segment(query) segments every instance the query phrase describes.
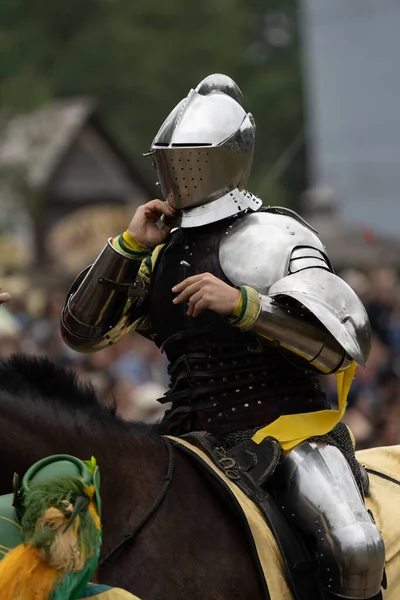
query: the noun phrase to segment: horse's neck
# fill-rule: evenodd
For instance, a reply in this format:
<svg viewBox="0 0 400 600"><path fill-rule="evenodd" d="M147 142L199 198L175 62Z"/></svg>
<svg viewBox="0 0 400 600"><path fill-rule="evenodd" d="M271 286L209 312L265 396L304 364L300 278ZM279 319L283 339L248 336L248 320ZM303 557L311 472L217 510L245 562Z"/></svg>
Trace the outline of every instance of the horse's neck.
<svg viewBox="0 0 400 600"><path fill-rule="evenodd" d="M101 482L103 537L103 554L108 552L119 542L123 535L130 531L150 507L164 481L166 465L166 454L164 444L159 440L148 435L137 436L117 427L104 428L97 422L83 431L76 431L72 436L69 425L61 422L57 430L51 427L45 427L43 422L37 423L22 419L11 421L4 427L5 437L2 441L2 467L0 477L0 494L10 493L12 489L13 472L17 472L21 477L33 463L45 457L54 454L70 454L86 461L94 455L99 465Z"/></svg>
<svg viewBox="0 0 400 600"><path fill-rule="evenodd" d="M164 443L154 435L138 433L134 425L125 427L112 422L105 424L94 422L91 427L85 427L84 434L74 436L66 442L62 442L59 452L64 452L64 443L68 453L85 460L95 457L100 468L103 533L103 556L121 540L122 536L131 531L141 517L148 511L164 482L167 465L167 456Z"/></svg>
<svg viewBox="0 0 400 600"><path fill-rule="evenodd" d="M158 484L159 475L163 468L164 444L159 440L149 435L139 434L112 423L93 422L89 418L87 423L80 423L79 428L72 422L61 417L55 427L52 418L35 418L34 414L29 413L16 415L11 411L4 411L1 415L1 429L2 467L0 475L0 494L11 492L13 475L16 471L21 477L33 463L47 456L57 454L69 454L88 461L93 455L99 463L101 480L101 491L106 516L115 521L113 516L107 514L109 506L123 505L125 497L135 498L135 506L143 495L141 490L151 489Z"/></svg>
<svg viewBox="0 0 400 600"><path fill-rule="evenodd" d="M99 459L101 478L101 495L103 506L103 513L104 543L103 554L105 554L120 541L121 537L130 532L141 518L146 514L157 497L165 480L167 465L167 459L164 445L161 440L154 439L144 435L142 440L133 443L130 449L120 446L115 448L109 447L110 454L105 460L103 467Z"/></svg>

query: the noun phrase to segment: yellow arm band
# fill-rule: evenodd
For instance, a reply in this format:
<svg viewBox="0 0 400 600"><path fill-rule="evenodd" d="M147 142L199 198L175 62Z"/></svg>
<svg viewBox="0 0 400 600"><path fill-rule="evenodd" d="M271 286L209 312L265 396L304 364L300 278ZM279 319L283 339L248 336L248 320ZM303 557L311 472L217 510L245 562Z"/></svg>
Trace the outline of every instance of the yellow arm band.
<svg viewBox="0 0 400 600"><path fill-rule="evenodd" d="M259 314L261 306L258 292L255 289L248 286L240 286L238 289L240 290L241 294L238 304L232 316L229 320L230 324L243 330L247 330L250 329L256 320Z"/></svg>
<svg viewBox="0 0 400 600"><path fill-rule="evenodd" d="M112 240L112 244L118 251L122 253L126 256L133 259L137 259L141 260L150 254L151 250L133 238L129 232L125 231L124 233L117 237Z"/></svg>

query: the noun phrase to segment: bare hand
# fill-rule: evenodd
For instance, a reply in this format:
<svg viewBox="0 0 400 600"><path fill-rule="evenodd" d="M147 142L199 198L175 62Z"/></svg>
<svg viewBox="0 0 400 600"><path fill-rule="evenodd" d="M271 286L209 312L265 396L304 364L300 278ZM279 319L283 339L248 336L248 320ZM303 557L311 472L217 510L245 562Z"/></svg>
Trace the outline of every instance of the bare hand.
<svg viewBox="0 0 400 600"><path fill-rule="evenodd" d="M11 297L10 294L9 294L5 292L1 292L0 290L0 304L4 303L9 301Z"/></svg>
<svg viewBox="0 0 400 600"><path fill-rule="evenodd" d="M153 248L164 242L171 228L171 227L165 224L160 228L157 223L162 215L170 218L174 216L175 212L174 208L167 203L157 199L155 199L139 207L136 211L128 228L128 231L134 239L148 248Z"/></svg>
<svg viewBox="0 0 400 600"><path fill-rule="evenodd" d="M225 315L232 315L237 307L240 297L240 291L224 282L210 273L203 273L186 279L172 288L172 292L181 292L173 301L175 305L183 302L188 301L188 309L187 313L189 316L196 317L202 312L207 309L211 310L218 314Z"/></svg>

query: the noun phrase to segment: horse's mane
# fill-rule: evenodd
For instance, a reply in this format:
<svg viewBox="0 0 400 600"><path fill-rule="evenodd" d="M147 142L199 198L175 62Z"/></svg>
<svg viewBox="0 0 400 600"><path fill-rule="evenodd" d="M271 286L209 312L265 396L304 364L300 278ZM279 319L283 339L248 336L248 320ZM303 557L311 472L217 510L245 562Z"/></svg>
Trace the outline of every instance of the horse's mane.
<svg viewBox="0 0 400 600"><path fill-rule="evenodd" d="M0 362L0 389L19 396L29 393L39 394L43 399L59 403L67 403L71 406L90 407L99 403L95 389L90 382L79 381L77 374L70 370L55 364L49 358L24 355L11 355L9 358Z"/></svg>
<svg viewBox="0 0 400 600"><path fill-rule="evenodd" d="M29 402L42 403L59 411L62 410L79 416L79 413L90 413L91 417L97 421L105 421L131 429L134 428L134 433L150 433L155 430L151 426L139 423L129 423L119 418L115 413L115 407L107 406L99 400L97 393L93 385L88 381L79 380L78 375L71 370L56 364L46 357L40 356L17 355L13 354L8 359L0 361L0 408L3 401L8 401L12 396L13 404L22 402L25 408Z"/></svg>

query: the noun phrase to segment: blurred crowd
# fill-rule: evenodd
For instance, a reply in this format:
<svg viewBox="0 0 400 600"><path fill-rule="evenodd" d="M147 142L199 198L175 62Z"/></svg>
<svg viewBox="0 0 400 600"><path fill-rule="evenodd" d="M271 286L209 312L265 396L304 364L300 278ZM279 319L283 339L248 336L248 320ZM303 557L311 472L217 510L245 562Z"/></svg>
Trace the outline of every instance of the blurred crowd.
<svg viewBox="0 0 400 600"><path fill-rule="evenodd" d="M109 406L117 405L118 413L127 419L153 422L161 419L166 408L156 400L164 395L168 383L166 359L153 343L136 334L127 335L116 344L94 353L79 353L72 350L65 345L61 337L59 324L61 311L65 303L66 293L59 291L53 292L46 298L41 296L38 302L37 294L28 294L25 289L20 292L4 285L2 289L10 291L12 298L9 303L0 307L0 359L7 358L10 354L19 353L48 356L57 363L73 370L84 380L90 380L95 387L101 400Z"/></svg>
<svg viewBox="0 0 400 600"><path fill-rule="evenodd" d="M367 309L373 334L371 351L366 368L358 367L348 400L348 407L344 419L350 427L356 439L358 449L385 445L400 444L400 278L394 270L381 267L366 272L351 270L340 273L343 279L355 290ZM327 383L328 397L333 405L336 399L335 380L329 376Z"/></svg>
<svg viewBox="0 0 400 600"><path fill-rule="evenodd" d="M50 356L56 362L76 370L81 377L92 381L103 401L108 404L117 403L119 413L128 419L152 422L160 419L166 408L156 400L162 396L168 385L167 367L166 360L153 343L135 334L126 336L116 344L97 353L81 354L70 350L62 341L59 328L59 316L65 300L65 293L60 291L53 292L40 303L33 307L31 295L25 289L19 293L12 292L12 301L0 308L0 358L5 358L12 353L24 353ZM345 418L354 433L358 449L380 445L400 444L400 280L396 272L387 268L376 268L370 271L349 270L340 274L357 293L367 308L373 332L372 348L366 369L358 368L350 394ZM334 407L336 400L335 377L323 378L329 399Z"/></svg>

